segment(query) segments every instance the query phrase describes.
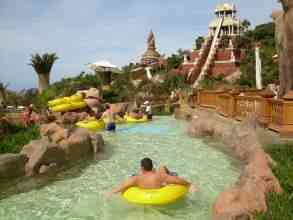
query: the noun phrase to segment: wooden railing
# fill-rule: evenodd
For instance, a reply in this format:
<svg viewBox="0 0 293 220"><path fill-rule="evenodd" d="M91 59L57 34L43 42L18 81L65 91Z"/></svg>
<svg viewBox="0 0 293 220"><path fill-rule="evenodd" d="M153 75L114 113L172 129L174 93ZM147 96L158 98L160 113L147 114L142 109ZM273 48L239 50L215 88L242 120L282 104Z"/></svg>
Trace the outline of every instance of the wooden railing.
<svg viewBox="0 0 293 220"><path fill-rule="evenodd" d="M242 120L250 116L258 116L260 112L260 97L256 96L236 96L235 99L236 105L235 114L235 118L238 120Z"/></svg>
<svg viewBox="0 0 293 220"><path fill-rule="evenodd" d="M201 90L196 90L196 98L193 99L198 106L206 108L214 109L216 112L225 117L230 118L237 120L242 120L250 116L256 119L263 127L268 128L277 132L283 137L293 137L293 98L277 99L271 98L271 96L263 95L266 94L259 90L247 90L239 92L240 91L229 91Z"/></svg>

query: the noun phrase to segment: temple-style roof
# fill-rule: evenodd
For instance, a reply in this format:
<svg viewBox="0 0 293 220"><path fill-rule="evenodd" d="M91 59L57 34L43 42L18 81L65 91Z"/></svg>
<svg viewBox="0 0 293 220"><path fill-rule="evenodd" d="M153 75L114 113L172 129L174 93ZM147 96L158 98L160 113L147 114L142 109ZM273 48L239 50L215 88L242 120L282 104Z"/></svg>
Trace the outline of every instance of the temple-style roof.
<svg viewBox="0 0 293 220"><path fill-rule="evenodd" d="M222 27L223 26L228 26L235 25L239 25L239 21L237 19L230 17L225 17L223 23ZM216 28L220 21L220 18L218 18L214 19L209 25L209 28Z"/></svg>
<svg viewBox="0 0 293 220"><path fill-rule="evenodd" d="M160 54L155 50L148 50L143 54L143 58L159 58L160 56Z"/></svg>
<svg viewBox="0 0 293 220"><path fill-rule="evenodd" d="M147 44L147 49L145 53L143 54L142 59L146 59L153 58L157 59L161 57L161 56L157 51L156 49L155 38L154 34L151 30L150 33L148 37Z"/></svg>
<svg viewBox="0 0 293 220"><path fill-rule="evenodd" d="M233 5L226 3L221 4L217 5L217 6L215 10L216 14L217 12L228 11L232 11L236 12L236 7L232 4Z"/></svg>

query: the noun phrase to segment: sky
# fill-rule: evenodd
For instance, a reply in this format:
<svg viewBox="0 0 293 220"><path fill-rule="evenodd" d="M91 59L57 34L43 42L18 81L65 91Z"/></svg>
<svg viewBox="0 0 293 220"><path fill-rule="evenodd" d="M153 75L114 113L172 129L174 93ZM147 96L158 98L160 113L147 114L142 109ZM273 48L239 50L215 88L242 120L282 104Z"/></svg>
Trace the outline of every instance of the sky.
<svg viewBox="0 0 293 220"><path fill-rule="evenodd" d="M229 1L207 0L203 1L195 0L123 0L119 1L115 0L0 0L0 82L9 83L9 89L18 90L37 87L37 76L32 67L28 65L31 55L37 53L51 53L56 52L59 58L52 68L51 77L52 82L68 77L77 75L82 71L89 71L87 64L93 62L105 59L121 67L131 62L138 62L146 48L146 41L151 28L155 34L158 52L168 55L176 52L179 48L190 49L196 37L207 34L209 22L214 18L214 10L217 4L226 2L235 4L241 19L247 19L254 25L271 21L270 15L273 9L281 8L277 0L239 0Z"/></svg>

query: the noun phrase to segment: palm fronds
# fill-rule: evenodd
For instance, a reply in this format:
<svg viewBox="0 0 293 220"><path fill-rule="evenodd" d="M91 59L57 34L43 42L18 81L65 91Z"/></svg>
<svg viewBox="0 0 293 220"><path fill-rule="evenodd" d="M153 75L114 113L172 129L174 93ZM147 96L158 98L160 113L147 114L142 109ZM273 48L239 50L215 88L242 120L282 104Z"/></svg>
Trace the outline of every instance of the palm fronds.
<svg viewBox="0 0 293 220"><path fill-rule="evenodd" d="M5 84L1 82L0 83L0 91L5 91L9 85L10 84Z"/></svg>
<svg viewBox="0 0 293 220"><path fill-rule="evenodd" d="M46 53L42 55L42 56L37 53L38 54L31 55L31 63L28 64L31 65L37 73L38 74L49 74L51 71L53 65L56 60L59 59L56 55L56 53L51 53L53 54Z"/></svg>

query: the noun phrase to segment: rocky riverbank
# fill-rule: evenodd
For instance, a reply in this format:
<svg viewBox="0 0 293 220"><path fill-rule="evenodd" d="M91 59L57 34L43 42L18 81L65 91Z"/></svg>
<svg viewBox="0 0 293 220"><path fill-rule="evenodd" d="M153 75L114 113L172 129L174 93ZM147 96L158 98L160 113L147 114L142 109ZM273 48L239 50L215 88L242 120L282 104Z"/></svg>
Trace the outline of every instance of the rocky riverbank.
<svg viewBox="0 0 293 220"><path fill-rule="evenodd" d="M239 123L219 116L216 113L198 109L177 109L175 114L177 119L184 119L190 121L188 128L188 135L195 137L209 137L213 138L217 141L223 143L227 149L226 150L232 153L237 158L244 162L242 173L237 183L232 187L221 193L213 205L213 220L228 220L249 219L253 218L254 212L267 212L266 196L271 192L281 193L282 189L277 179L272 172L270 167L274 165L274 163L270 156L264 152L262 144L264 142L263 137L263 133L258 132L257 125L253 123L253 120Z"/></svg>
<svg viewBox="0 0 293 220"><path fill-rule="evenodd" d="M36 176L44 174L55 173L62 169L65 165L73 163L79 160L92 155L96 155L103 146L104 142L102 136L99 134L93 133L81 128L66 128L56 123L49 123L41 126L40 130L41 138L37 140L33 140L28 144L24 146L19 154L4 154L0 155L0 180L7 180L25 176Z"/></svg>

